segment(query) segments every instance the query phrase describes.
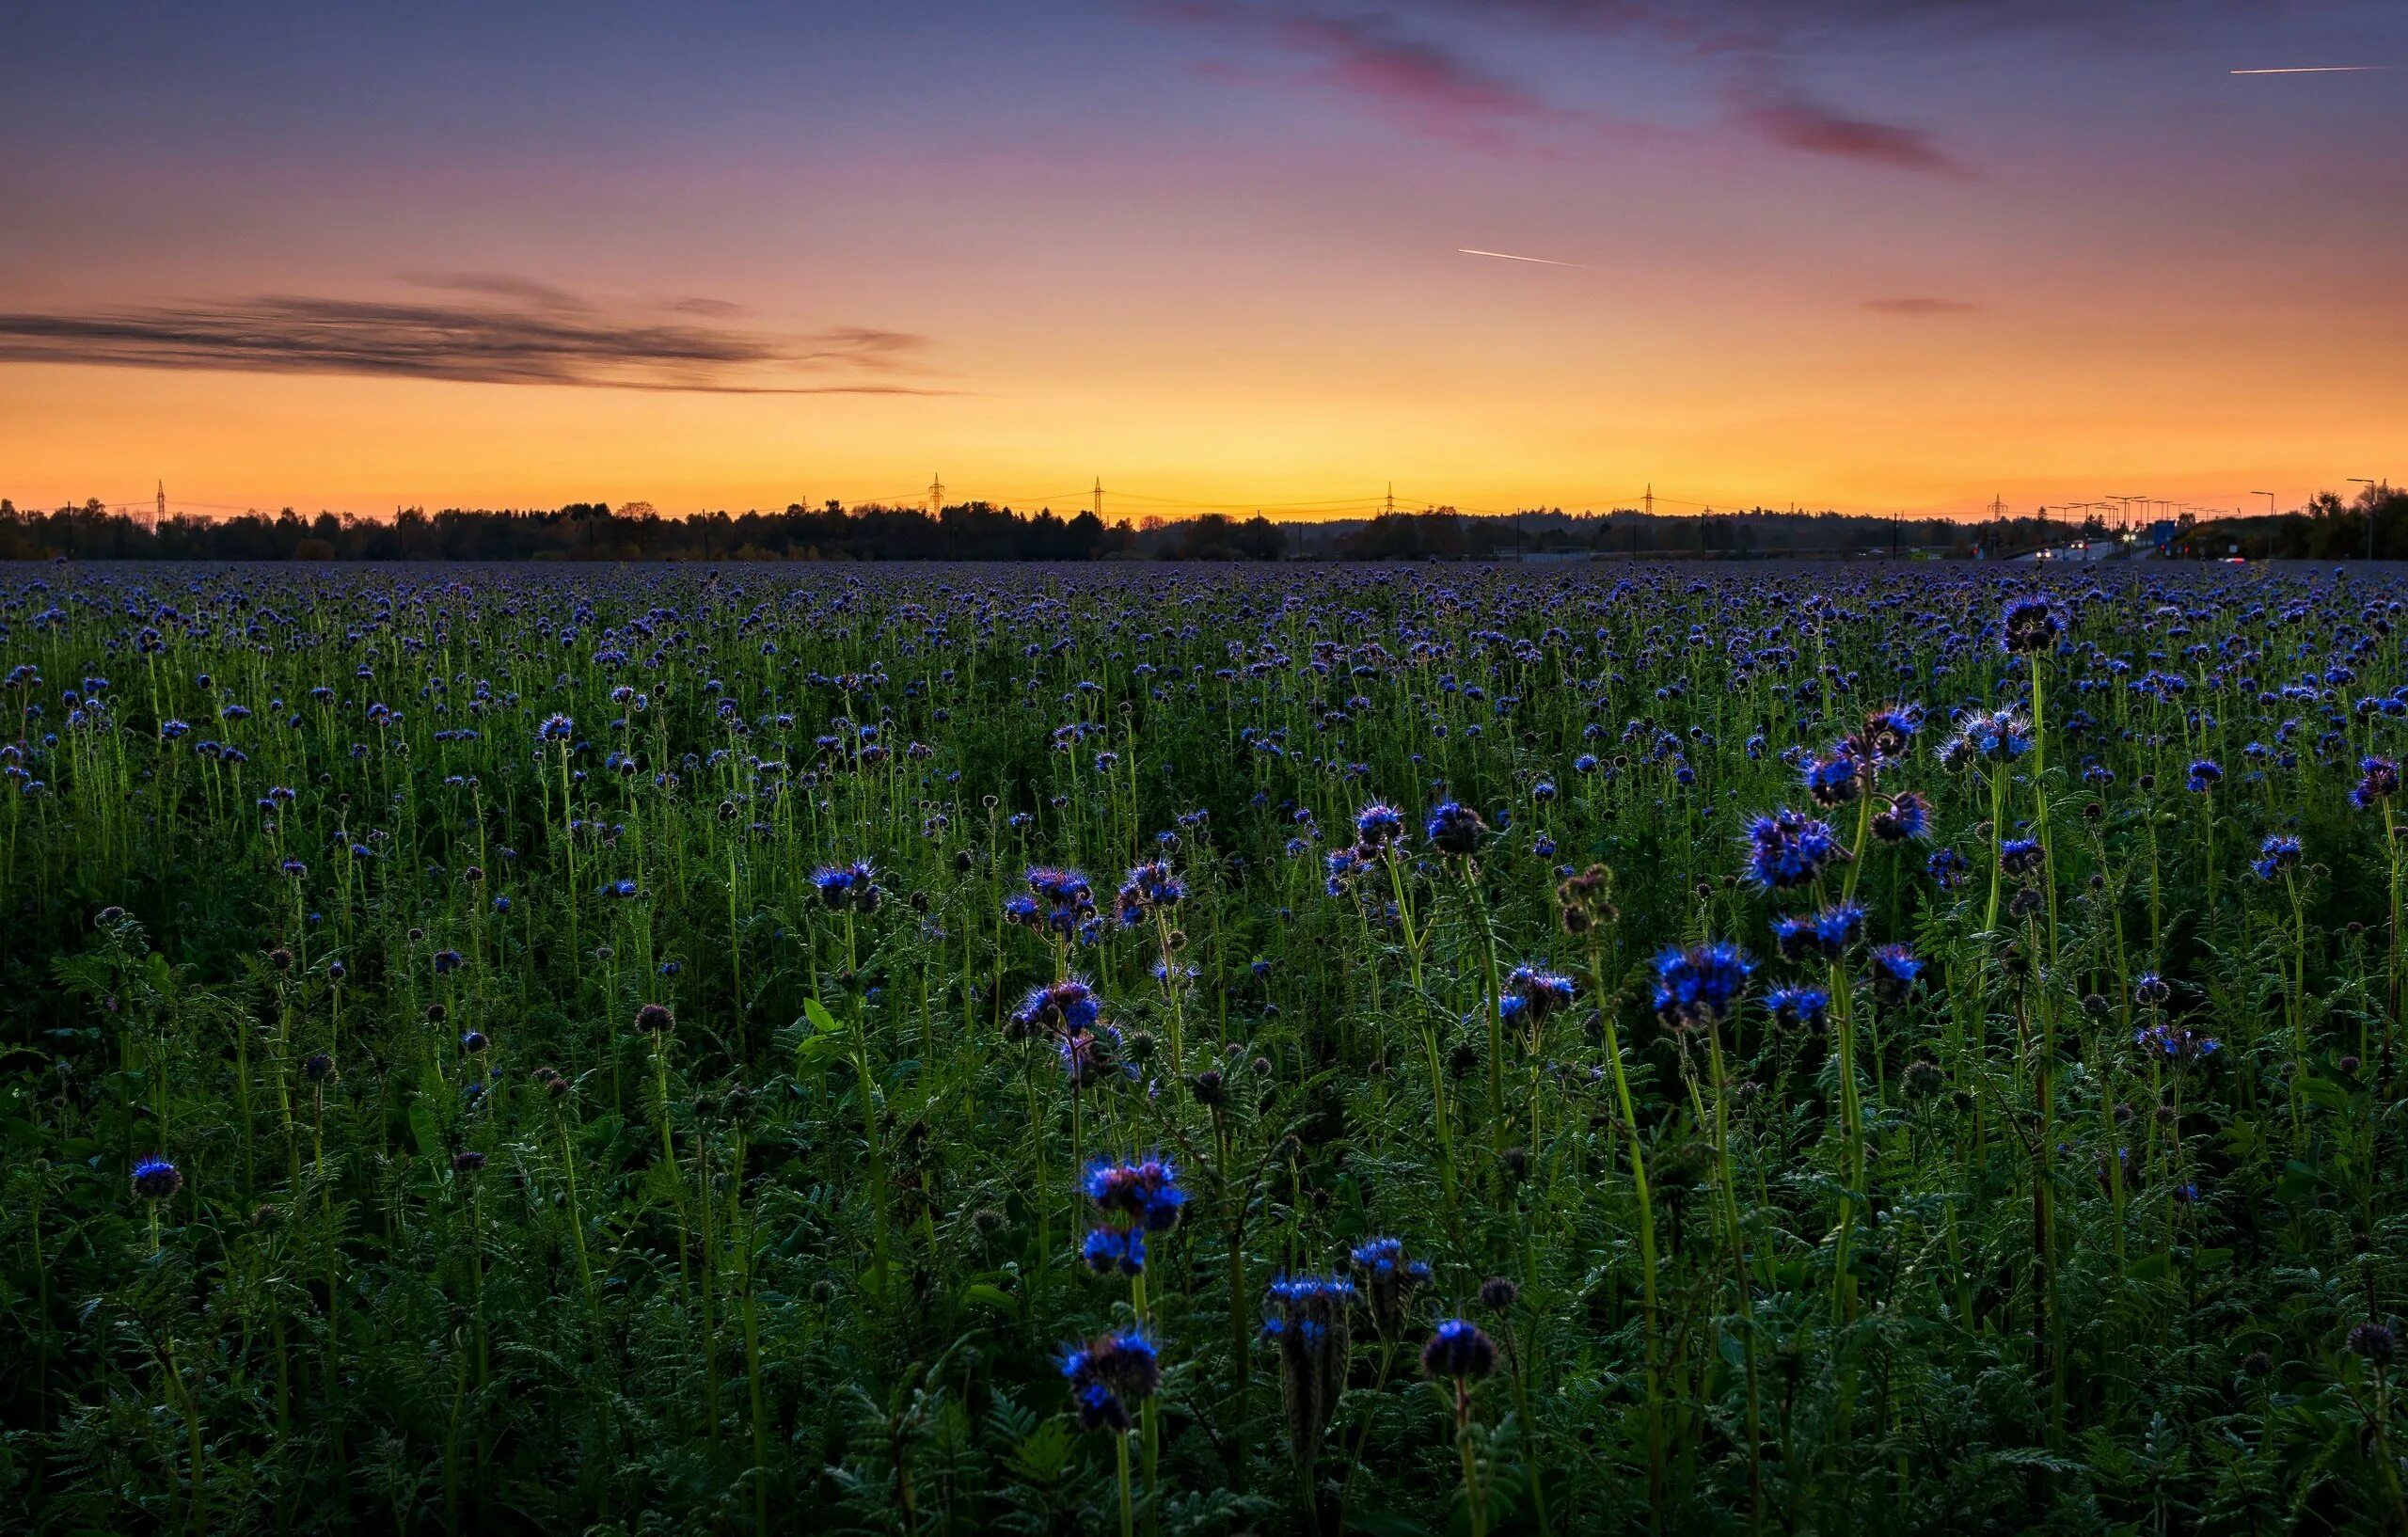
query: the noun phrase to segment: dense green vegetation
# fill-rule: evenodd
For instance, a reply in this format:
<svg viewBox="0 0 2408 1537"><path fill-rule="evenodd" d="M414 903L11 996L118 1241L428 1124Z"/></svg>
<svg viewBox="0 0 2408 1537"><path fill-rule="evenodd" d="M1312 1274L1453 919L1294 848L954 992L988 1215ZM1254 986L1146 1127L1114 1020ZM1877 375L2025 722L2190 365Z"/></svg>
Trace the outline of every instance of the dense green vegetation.
<svg viewBox="0 0 2408 1537"><path fill-rule="evenodd" d="M731 568L19 567L0 575L0 901L1 1517L31 1530L1560 1532L2390 1529L2403 1519L2393 1320L2403 1291L2398 748L2408 701L2396 578L2132 565L2048 587L1969 567L888 569L838 577Z"/></svg>

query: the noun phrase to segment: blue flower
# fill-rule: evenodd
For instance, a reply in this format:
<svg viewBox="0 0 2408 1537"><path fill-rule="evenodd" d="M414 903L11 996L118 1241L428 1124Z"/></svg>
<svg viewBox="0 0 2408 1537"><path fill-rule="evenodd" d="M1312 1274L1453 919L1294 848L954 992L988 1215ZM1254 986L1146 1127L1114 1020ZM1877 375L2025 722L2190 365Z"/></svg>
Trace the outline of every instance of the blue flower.
<svg viewBox="0 0 2408 1537"><path fill-rule="evenodd" d="M2220 765L2210 759L2200 759L2191 763L2188 769L2187 787L2195 794L2210 792L2222 779L2224 772Z"/></svg>
<svg viewBox="0 0 2408 1537"><path fill-rule="evenodd" d="M1774 815L1755 816L1749 824L1746 875L1754 884L1766 891L1787 890L1812 883L1827 865L1846 856L1829 824L1785 809Z"/></svg>
<svg viewBox="0 0 2408 1537"><path fill-rule="evenodd" d="M1664 951L1656 961L1657 982L1654 997L1656 1010L1668 1023L1691 1026L1724 1020L1745 990L1755 963L1737 946L1727 942L1710 942Z"/></svg>
<svg viewBox="0 0 2408 1537"><path fill-rule="evenodd" d="M2065 626L2046 597L2033 595L2015 599L2006 606L2003 619L2003 643L2008 654L2032 655L2052 649Z"/></svg>
<svg viewBox="0 0 2408 1537"><path fill-rule="evenodd" d="M1477 1325L1459 1318L1441 1322L1424 1347L1421 1359L1425 1372L1432 1377L1462 1381L1484 1378L1494 1373L1497 1354L1494 1341Z"/></svg>
<svg viewBox="0 0 2408 1537"><path fill-rule="evenodd" d="M1187 1196L1178 1182L1177 1167L1167 1159L1150 1157L1133 1164L1121 1165L1101 1159L1091 1165L1083 1181L1083 1189L1101 1212L1130 1217L1149 1232L1165 1232L1178 1226Z"/></svg>
<svg viewBox="0 0 2408 1537"><path fill-rule="evenodd" d="M1814 987L1782 986L1772 989L1766 995L1766 1004L1777 1020L1785 1024L1817 1028L1828 1015L1830 996L1823 989Z"/></svg>
<svg viewBox="0 0 2408 1537"><path fill-rule="evenodd" d="M1123 1229L1103 1226L1091 1230L1082 1247L1082 1257L1088 1267L1098 1275L1108 1275L1117 1270L1130 1276L1143 1274L1147 1258L1144 1229Z"/></svg>
<svg viewBox="0 0 2408 1537"><path fill-rule="evenodd" d="M2277 834L2267 837L2261 845L2258 858L2252 863L2253 873L2260 879L2270 881L2294 868L2302 858L2303 849L2299 838Z"/></svg>
<svg viewBox="0 0 2408 1537"><path fill-rule="evenodd" d="M1855 800L1867 775L1867 769L1843 747L1825 757L1810 757L1801 769L1801 780L1811 799L1819 806L1827 809L1844 805Z"/></svg>
<svg viewBox="0 0 2408 1537"><path fill-rule="evenodd" d="M1441 804L1431 814L1425 828L1425 835L1430 843L1444 854L1467 855L1477 852L1481 837L1488 831L1478 812L1452 800Z"/></svg>
<svg viewBox="0 0 2408 1537"><path fill-rule="evenodd" d="M1872 820L1872 832L1885 843L1899 843L1919 839L1929 834L1931 809L1926 799L1919 792L1908 791L1893 797L1882 810L1876 813Z"/></svg>
<svg viewBox="0 0 2408 1537"><path fill-rule="evenodd" d="M1500 1017L1509 1022L1520 1021L1526 1014L1532 1023L1542 1022L1557 1007L1570 1003L1576 995L1576 986L1570 978L1525 965L1515 967L1504 981L1498 1005Z"/></svg>
<svg viewBox="0 0 2408 1537"><path fill-rule="evenodd" d="M162 1202L174 1196L181 1188L182 1178L180 1171L173 1163L162 1158L149 1158L138 1163L132 1171L131 1183L134 1194L145 1200Z"/></svg>
<svg viewBox="0 0 2408 1537"><path fill-rule="evenodd" d="M1871 976L1876 996L1889 1002L1901 1001L1916 984L1926 965L1925 961L1916 957L1906 943L1893 943L1877 947L1871 954Z"/></svg>

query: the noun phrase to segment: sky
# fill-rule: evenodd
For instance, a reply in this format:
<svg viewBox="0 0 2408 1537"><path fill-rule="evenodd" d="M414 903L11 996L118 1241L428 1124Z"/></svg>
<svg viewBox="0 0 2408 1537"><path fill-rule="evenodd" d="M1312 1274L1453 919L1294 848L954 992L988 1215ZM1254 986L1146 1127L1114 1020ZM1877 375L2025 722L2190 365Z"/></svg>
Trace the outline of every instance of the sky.
<svg viewBox="0 0 2408 1537"><path fill-rule="evenodd" d="M2408 5L2368 0L904 0L840 5L34 6L0 4L0 492L24 505L143 502L164 480L173 508L348 510L646 501L666 512L927 498L1084 507L1100 481L1107 516L1220 510L1303 517L1438 502L1468 509L1759 506L1964 514L2133 498L2229 510L2408 471Z"/></svg>

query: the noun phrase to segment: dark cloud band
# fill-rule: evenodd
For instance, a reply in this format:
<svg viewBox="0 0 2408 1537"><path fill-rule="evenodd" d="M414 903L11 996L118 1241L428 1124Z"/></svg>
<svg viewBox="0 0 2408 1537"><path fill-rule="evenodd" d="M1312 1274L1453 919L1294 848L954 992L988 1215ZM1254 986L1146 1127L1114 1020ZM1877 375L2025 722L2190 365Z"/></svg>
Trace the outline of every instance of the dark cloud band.
<svg viewBox="0 0 2408 1537"><path fill-rule="evenodd" d="M573 295L530 281L478 274L439 285L492 296L483 304L393 303L292 296L70 313L0 312L0 361L289 373L334 373L478 383L732 393L945 393L910 381L926 339L908 333L852 325L800 336L775 336L694 323L610 317Z"/></svg>

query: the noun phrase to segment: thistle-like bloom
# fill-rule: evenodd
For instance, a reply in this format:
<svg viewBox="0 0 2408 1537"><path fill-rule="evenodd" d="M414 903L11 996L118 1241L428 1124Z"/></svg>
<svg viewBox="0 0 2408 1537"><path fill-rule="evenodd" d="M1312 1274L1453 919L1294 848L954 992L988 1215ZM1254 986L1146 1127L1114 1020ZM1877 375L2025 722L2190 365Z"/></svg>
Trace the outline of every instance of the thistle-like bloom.
<svg viewBox="0 0 2408 1537"><path fill-rule="evenodd" d="M1355 818L1356 842L1366 853L1386 848L1403 835L1405 825L1402 814L1394 807L1376 802L1362 809Z"/></svg>
<svg viewBox="0 0 2408 1537"><path fill-rule="evenodd" d="M1828 809L1846 804L1854 800L1870 776L1868 765L1861 764L1843 747L1827 756L1809 758L1801 768L1801 781L1810 797L1817 806Z"/></svg>
<svg viewBox="0 0 2408 1537"><path fill-rule="evenodd" d="M1903 759L1909 750L1911 738L1921 727L1922 716L1920 709L1911 705L1894 705L1877 709L1868 714L1861 731L1851 742L1851 750L1878 763Z"/></svg>
<svg viewBox="0 0 2408 1537"><path fill-rule="evenodd" d="M1090 1166L1083 1183L1086 1194L1104 1212L1127 1217L1152 1233L1167 1232L1178 1225L1187 1197L1179 1185L1176 1166L1166 1159L1151 1157L1133 1164L1117 1165L1101 1159Z"/></svg>
<svg viewBox="0 0 2408 1537"><path fill-rule="evenodd" d="M2368 809L2397 794L2400 782L2400 767L2396 760L2382 755L2365 757L2360 764L2362 779L2351 794L2352 803L2360 810Z"/></svg>
<svg viewBox="0 0 2408 1537"><path fill-rule="evenodd" d="M1484 1378L1494 1373L1497 1353L1494 1342L1479 1326L1460 1318L1441 1322L1422 1350L1422 1363L1425 1373L1434 1378L1452 1379L1459 1383Z"/></svg>
<svg viewBox="0 0 2408 1537"><path fill-rule="evenodd" d="M1118 1331L1064 1350L1060 1370L1069 1384L1082 1429L1124 1433L1132 1423L1128 1404L1152 1397L1159 1387L1162 1374L1158 1350L1141 1330Z"/></svg>
<svg viewBox="0 0 2408 1537"><path fill-rule="evenodd" d="M2032 747L2028 722L2013 709L2003 708L1995 711L1977 713L1967 719L1956 735L1943 743L1939 753L1943 766L1952 768L1962 768L1974 761L2007 762L2022 756Z"/></svg>
<svg viewBox="0 0 2408 1537"><path fill-rule="evenodd" d="M539 741L567 741L574 735L575 727L573 720L564 714L554 713L540 725L538 733Z"/></svg>
<svg viewBox="0 0 2408 1537"><path fill-rule="evenodd" d="M2003 619L2003 645L2012 655L2034 655L2052 649L2065 626L2062 620L2046 597L2032 595L2014 600L2006 606Z"/></svg>
<svg viewBox="0 0 2408 1537"><path fill-rule="evenodd" d="M1653 999L1657 1015L1674 1026L1701 1026L1725 1019L1743 993L1755 964L1737 945L1725 942L1713 942L1665 950L1656 962L1657 981Z"/></svg>
<svg viewBox="0 0 2408 1537"><path fill-rule="evenodd" d="M1535 1024L1543 1022L1558 1007L1573 1002L1576 989L1571 978L1524 965L1515 967L1505 979L1498 1003L1499 1015L1509 1023L1523 1021Z"/></svg>
<svg viewBox="0 0 2408 1537"><path fill-rule="evenodd" d="M1943 890L1952 890L1962 883L1968 871L1968 864L1964 857L1955 849L1943 848L1934 851L1926 862L1926 873L1932 880Z"/></svg>
<svg viewBox="0 0 2408 1537"><path fill-rule="evenodd" d="M1096 911L1092 888L1085 877L1075 870L1047 866L1033 866L1025 874L1028 895L1013 896L1005 903L1006 919L1065 939L1073 936Z"/></svg>
<svg viewBox="0 0 2408 1537"><path fill-rule="evenodd" d="M1082 1258L1088 1267L1098 1275L1109 1275L1116 1271L1133 1276L1142 1274L1146 1266L1147 1247L1143 1229L1122 1229L1103 1225L1091 1230L1082 1247Z"/></svg>
<svg viewBox="0 0 2408 1537"><path fill-rule="evenodd" d="M2172 1022L2160 1022L2136 1029L2133 1039L2145 1055L2186 1066L2203 1059L2220 1049L2220 1043L2212 1038Z"/></svg>
<svg viewBox="0 0 2408 1537"><path fill-rule="evenodd" d="M2145 1006L2159 1006L2171 998L2171 987L2155 972L2145 972L2134 980L2134 1001Z"/></svg>
<svg viewBox="0 0 2408 1537"><path fill-rule="evenodd" d="M2041 870L2045 862L2045 851L2036 838L2005 839L2000 846L2000 866L2003 872L2018 879Z"/></svg>
<svg viewBox="0 0 2408 1537"><path fill-rule="evenodd" d="M1766 995L1766 1003L1776 1020L1784 1024L1811 1028L1818 1027L1827 1016L1830 1006L1830 994L1819 987L1782 986L1772 989Z"/></svg>
<svg viewBox="0 0 2408 1537"><path fill-rule="evenodd" d="M1929 835L1931 810L1928 800L1919 792L1906 791L1891 798L1887 804L1874 815L1871 825L1874 834L1885 843L1897 844L1923 838Z"/></svg>
<svg viewBox="0 0 2408 1537"><path fill-rule="evenodd" d="M1927 963L1914 955L1909 947L1902 943L1877 946L1871 953L1871 977L1876 997L1885 1002L1893 1003L1903 1000L1915 986Z"/></svg>
<svg viewBox="0 0 2408 1537"><path fill-rule="evenodd" d="M1099 1021L1101 1002L1089 984L1075 976L1034 989L1009 1019L1009 1025L1022 1036L1042 1031L1060 1032L1091 1029Z"/></svg>
<svg viewBox="0 0 2408 1537"><path fill-rule="evenodd" d="M1427 840L1442 853L1466 856L1477 852L1481 837L1488 832L1487 826L1477 812L1458 802L1450 800L1439 805L1430 816L1425 830Z"/></svg>
<svg viewBox="0 0 2408 1537"><path fill-rule="evenodd" d="M2224 772L2220 765L2210 759L2199 759L2189 765L2186 785L2193 793L2206 793L2210 791L2221 782Z"/></svg>
<svg viewBox="0 0 2408 1537"><path fill-rule="evenodd" d="M824 905L834 911L849 911L866 914L875 911L879 903L880 895L872 864L865 860L858 860L843 865L822 866L814 873L813 881Z"/></svg>
<svg viewBox="0 0 2408 1537"><path fill-rule="evenodd" d="M2271 881L2296 867L2301 861L2303 850L2300 840L2291 836L2277 834L2267 837L2261 845L2258 858L2252 862L2252 870L2258 879Z"/></svg>
<svg viewBox="0 0 2408 1537"><path fill-rule="evenodd" d="M173 1197L179 1191L182 1182L182 1173L173 1163L162 1158L149 1158L137 1164L132 1172L131 1184L134 1194L143 1199L153 1202L163 1202Z"/></svg>
<svg viewBox="0 0 2408 1537"><path fill-rule="evenodd" d="M1814 927L1818 945L1826 955L1837 957L1861 937L1867 912L1862 905L1851 900L1843 900L1826 908L1814 918Z"/></svg>
<svg viewBox="0 0 2408 1537"><path fill-rule="evenodd" d="M1132 868L1115 898L1114 911L1116 918L1125 927L1140 924L1154 911L1174 907L1183 899L1187 892L1167 860L1157 858Z"/></svg>
<svg viewBox="0 0 2408 1537"><path fill-rule="evenodd" d="M1811 883L1828 864L1847 857L1828 823L1784 808L1774 815L1755 816L1749 825L1746 877L1764 891L1789 890Z"/></svg>

